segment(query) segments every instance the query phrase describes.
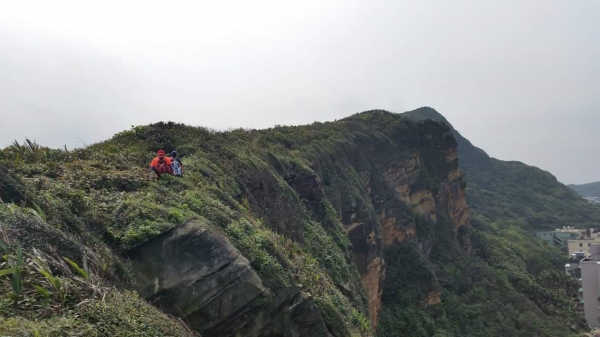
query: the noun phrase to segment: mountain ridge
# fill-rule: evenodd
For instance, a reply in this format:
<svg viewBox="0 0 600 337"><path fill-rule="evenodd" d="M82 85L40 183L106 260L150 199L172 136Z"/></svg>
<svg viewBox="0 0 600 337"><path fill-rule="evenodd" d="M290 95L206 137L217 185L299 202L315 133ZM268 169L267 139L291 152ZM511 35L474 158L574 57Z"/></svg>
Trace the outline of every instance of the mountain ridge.
<svg viewBox="0 0 600 337"><path fill-rule="evenodd" d="M590 182L592 183L580 184L571 184L567 185L568 187L572 189L580 195L580 196L585 197L593 197L600 198L600 182Z"/></svg>
<svg viewBox="0 0 600 337"><path fill-rule="evenodd" d="M471 193L468 195L469 204L475 208L487 209L493 219L501 219L520 218L525 220L528 227L535 229L553 229L568 225L580 228L598 226L595 221L600 215L597 209L592 207L548 171L516 161L504 161L490 157L482 150L476 147L459 133L443 116L433 109L429 108L422 108L405 113L409 117L419 119L433 118L446 124L452 129L459 146L461 166L467 173ZM516 200L527 199L527 202L521 204L526 207L512 207L510 218L500 210L493 210L493 201L517 204ZM523 184L528 184L528 188L519 188ZM569 203L568 207L564 207L563 203Z"/></svg>
<svg viewBox="0 0 600 337"><path fill-rule="evenodd" d="M492 208L488 202L505 185L491 184L477 170L501 171L501 183L515 175L519 180L524 173L552 189L562 189L538 171L514 164L499 164L464 139L435 110L428 108L422 115L443 119L442 123L422 118L416 112L400 115L380 110L366 111L335 122L257 130L210 131L174 123L158 123L125 130L109 140L75 151L45 149L33 143L15 144L0 151L0 200L0 232L12 248L19 244L29 251L35 247L49 254L58 249L73 261L112 261L90 263L108 290L117 295L133 289L135 301L126 308L134 308L147 299L170 315L179 316L194 332L212 336L263 336L286 335L335 337L408 335L415 336L564 336L578 330L578 316L570 308L570 284L555 264L562 252L532 240L526 229L535 227L535 217L524 217L540 198L531 190L521 206L509 201ZM12 329L10 323L17 319L26 331L60 329L55 320L68 320L83 335L88 326L102 327L102 335L124 336L131 331L112 324L114 314L137 328L140 334L181 335L190 331L159 322L171 322L154 311L152 322L142 322L132 309L125 315L112 306L105 308L106 317L93 310L75 316L77 302L101 304L101 299L58 265L50 269L78 290L64 305L73 311L35 312L23 316L19 306L0 310L0 328ZM186 177L152 180L146 166L158 148L185 153ZM44 278L27 268L26 279L50 287ZM22 303L45 300L30 290ZM3 293L11 292L7 277L0 285ZM556 212L544 215L558 223ZM47 300L54 304L54 293Z"/></svg>

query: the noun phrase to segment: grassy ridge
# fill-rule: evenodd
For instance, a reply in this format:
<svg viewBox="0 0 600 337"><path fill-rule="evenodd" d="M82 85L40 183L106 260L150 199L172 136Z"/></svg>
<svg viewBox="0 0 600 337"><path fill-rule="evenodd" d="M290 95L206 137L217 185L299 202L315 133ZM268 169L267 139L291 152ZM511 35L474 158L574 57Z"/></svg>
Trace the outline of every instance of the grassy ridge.
<svg viewBox="0 0 600 337"><path fill-rule="evenodd" d="M294 282L302 284L314 297L326 319L330 331L337 331L342 335L372 335L366 301L358 273L348 250L349 243L336 210L329 199L323 197L315 204L301 198L285 179L315 175L311 165L319 158L323 167L337 156L357 152L359 142L386 139L383 134L375 133L359 119L347 123L281 128L262 131L238 130L222 133L170 123L161 123L145 127L136 127L117 135L111 140L75 151L49 150L32 143L12 145L0 152L0 163L4 172L10 172L2 181L1 197L4 202L43 212L45 225L71 241L80 243L85 247L105 247L105 259L115 261L114 271L116 282L127 284L130 280L126 268L119 265L119 252L126 250L192 218L201 219L226 234L238 249L248 258L267 286L276 292ZM146 168L157 148L175 149L185 154L186 179L165 178L155 182ZM3 230L9 232L20 225L19 220L3 225ZM330 190L337 184L349 185L344 181L334 182L335 173L331 172ZM350 173L352 168L333 165L336 171ZM42 243L32 229L30 244ZM378 126L390 128L382 120ZM23 238L15 235L12 243ZM71 258L81 258L76 251Z"/></svg>
<svg viewBox="0 0 600 337"><path fill-rule="evenodd" d="M85 254L97 255L96 269L106 270L104 281L115 297L131 295L123 289L133 288L131 275L121 261L120 253L194 217L223 232L251 263L268 287L276 291L297 282L313 295L331 333L337 336L373 336L366 300L341 219L350 210L362 221L378 224L377 210L391 194L373 173L377 165L419 149L429 166L417 183L426 188L434 188L442 180L438 144L451 141L446 135L448 128L438 123L418 121L382 111L370 111L333 123L315 123L309 126L218 132L171 123L135 127L116 135L111 140L74 151L46 149L33 143L16 144L0 151L0 198L7 207L0 211L0 229L13 248L19 241L26 250L57 248L71 260L80 261ZM517 195L533 193L519 177L521 189L504 195L501 188L476 177L468 186L476 216L473 228L462 235L471 236L473 254L466 254L457 243L448 220L438 213L439 224L429 223L405 207L394 208L395 215L416 226L418 239L391 248L384 253L388 265L379 330L379 336L484 336L504 334L514 336L566 336L572 331L565 324L578 322L567 306L569 282L552 273L552 258L561 253L528 239L523 226L538 226L537 218L557 224L559 211L547 215L545 199L536 195L533 203L520 203L535 212L532 217L525 211L507 215ZM91 297L92 305L98 300L84 291L63 310L22 312L10 304L0 308L0 315L6 322L16 322L27 331L54 332L55 322L81 317L76 304ZM186 177L154 180L146 168L158 147L183 153ZM104 326L115 316L121 316L151 335L168 319L156 311L151 321L142 322L115 307L102 313L91 310L88 318L73 323L79 328ZM472 164L482 164L464 157L467 151L478 151L461 145L461 167L465 161L469 180L475 173ZM431 293L441 294L441 305L425 305ZM45 297L28 287L27 301L40 301ZM369 178L379 198L371 199L365 181ZM500 170L504 181L520 173ZM432 243L431 255L423 254L422 244ZM556 195L553 200L572 202L569 196ZM114 330L99 335L118 335L128 330ZM121 302L137 307L138 299ZM11 292L7 282L2 292ZM557 277L557 284L547 281ZM596 214L588 213L591 222ZM16 206L20 215L12 214Z"/></svg>

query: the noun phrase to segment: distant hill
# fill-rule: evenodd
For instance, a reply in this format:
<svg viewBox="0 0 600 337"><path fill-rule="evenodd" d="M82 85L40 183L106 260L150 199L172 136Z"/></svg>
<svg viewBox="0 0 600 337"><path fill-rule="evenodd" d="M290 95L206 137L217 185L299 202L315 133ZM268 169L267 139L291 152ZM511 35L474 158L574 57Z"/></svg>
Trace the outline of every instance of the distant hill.
<svg viewBox="0 0 600 337"><path fill-rule="evenodd" d="M600 211L599 207L593 207L572 190L578 191L582 196L600 196L600 182L573 187L573 185L568 187L561 183L549 172L515 161L504 161L492 158L461 135L443 116L433 109L425 107L403 114L418 119L431 119L435 121L442 122L450 126L458 143L460 166L466 173L468 203L475 213L495 221L520 219L529 229L551 229L564 226L585 227L595 227L599 225Z"/></svg>
<svg viewBox="0 0 600 337"><path fill-rule="evenodd" d="M585 198L596 198L600 199L600 182L591 182L593 183L581 184L580 185L572 184L567 186L572 189L578 193L580 195Z"/></svg>

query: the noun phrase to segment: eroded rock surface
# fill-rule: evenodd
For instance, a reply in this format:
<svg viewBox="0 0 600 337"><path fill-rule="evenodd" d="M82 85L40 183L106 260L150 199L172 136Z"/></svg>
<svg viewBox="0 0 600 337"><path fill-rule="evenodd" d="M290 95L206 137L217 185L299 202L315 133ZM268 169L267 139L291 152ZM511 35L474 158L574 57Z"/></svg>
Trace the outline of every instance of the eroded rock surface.
<svg viewBox="0 0 600 337"><path fill-rule="evenodd" d="M309 336L330 336L319 310L309 296L298 288L287 288L273 296L247 261L223 234L198 221L190 221L183 225L172 229L128 252L132 269L135 273L140 294L165 311L183 318L191 327L206 336L288 336L292 337Z"/></svg>
<svg viewBox="0 0 600 337"><path fill-rule="evenodd" d="M385 161L376 163L375 170L364 182L379 215L377 221L372 223L367 219L360 218L351 210L346 212L342 217L347 227L347 232L352 244L356 264L362 276L362 282L367 293L371 314L372 324L377 327L385 274L385 263L383 249L416 236L415 224L413 220L403 218L407 207L427 221L438 222L438 214L442 214L449 219L456 229L468 224L469 210L466 200L465 185L463 181L464 173L458 167L458 151L455 142L450 134L444 134L436 146L437 154L406 151L401 155L393 157ZM427 255L431 252L433 242L426 240L419 243L422 252ZM459 231L455 230L457 238L465 248L469 251L468 235L461 236ZM382 190L390 190L393 198L383 201L376 200L382 197ZM383 186L372 186L373 175L381 175ZM438 296L426 300L430 304L434 304L441 300ZM432 160L436 161L437 172L431 172ZM428 184L433 180L439 184Z"/></svg>

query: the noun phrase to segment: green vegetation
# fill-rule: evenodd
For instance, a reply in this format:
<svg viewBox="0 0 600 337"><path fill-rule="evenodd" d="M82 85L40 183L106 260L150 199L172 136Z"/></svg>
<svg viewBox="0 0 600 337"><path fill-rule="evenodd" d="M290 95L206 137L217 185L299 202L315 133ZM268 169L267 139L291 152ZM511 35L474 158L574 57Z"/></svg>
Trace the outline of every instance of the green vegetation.
<svg viewBox="0 0 600 337"><path fill-rule="evenodd" d="M135 293L127 291L123 292L113 290L108 292L107 296L101 299L90 299L73 308L51 311L47 310L44 314L52 316L45 319L40 319L41 313L36 311L37 317L32 314L14 313L10 316L6 315L0 318L0 333L5 336L42 336L46 337L63 336L87 336L91 337L110 336L126 337L131 336L168 336L173 337L196 336L177 320L166 316L157 309L140 299Z"/></svg>
<svg viewBox="0 0 600 337"><path fill-rule="evenodd" d="M595 182L591 183L578 185L574 184L568 185L568 187L572 189L576 192L583 197L600 197L600 182Z"/></svg>
<svg viewBox="0 0 600 337"><path fill-rule="evenodd" d="M453 336L567 336L579 322L568 304L572 283L553 272L562 253L531 239L527 229L594 223L599 214L543 172L515 163L478 162L478 152L458 136L462 165L468 173L469 199L476 216L472 228L462 227L457 235L471 244L461 245L447 214L438 208L438 223L432 223L416 215L404 203L395 200L395 190L386 183L382 173L392 161L418 153L424 163L413 188L436 191L456 163L447 163L441 151L457 145L447 126L432 121L419 121L382 111L369 111L332 123L315 123L309 126L218 132L172 123L133 127L102 143L74 151L47 149L29 141L0 150L0 233L13 253L20 246L26 258L20 271L17 256L7 261L0 289L0 334L62 336L69 328L83 336L182 336L189 333L184 326L137 298L134 281L120 254L190 219L197 219L224 233L274 293L291 285L301 285L317 304L329 331L336 336ZM382 210L416 229L417 238L390 247L384 252L387 268L378 332L371 327L369 308L354 254L373 255L373 247L353 247L346 235L346 226L361 222L378 232ZM158 148L183 153L186 177L155 180L146 168ZM15 272L22 272L22 290L13 286ZM439 293L442 304L427 304Z"/></svg>
<svg viewBox="0 0 600 337"><path fill-rule="evenodd" d="M0 265L0 293L9 295L0 299L0 333L4 336L146 336L150 335L171 336L195 336L181 322L167 317L158 310L138 297L135 293L116 289L100 276L105 271L97 260L89 261L84 254L81 266L76 262L66 257L61 257L54 252L51 256L34 248L28 253L20 245L13 249L0 240L4 260ZM34 216L27 209L8 204L0 208L0 222L4 224L30 220Z"/></svg>
<svg viewBox="0 0 600 337"><path fill-rule="evenodd" d="M473 208L485 210L483 214L491 220L523 219L526 226L531 229L553 229L565 226L572 226L580 228L597 227L600 223L600 208L594 207L565 186L557 182L555 178L547 172L515 162L503 162L491 159L491 166L485 169L486 174L474 173L469 175L470 188L469 193L469 201ZM467 163L464 169L468 172L474 172L481 169L475 163L472 167Z"/></svg>
<svg viewBox="0 0 600 337"><path fill-rule="evenodd" d="M596 211L546 172L518 163L504 162L490 158L482 151L474 147L454 130L459 146L460 165L467 172L468 186L468 198L472 213L470 233L471 255L447 245L444 254L457 257L450 262L441 260L434 253L429 260L411 242L391 248L386 252L389 281L384 290L383 303L379 332L381 336L390 336L400 331L410 336L576 336L585 326L581 317L573 310L572 299L579 287L575 280L563 274L562 269L567 256L559 250L533 238L532 230L538 228L552 228L564 225L593 226L599 218ZM407 114L413 118L427 118L446 123L445 119L432 109L424 108ZM424 305L428 292L439 292L442 300L438 306Z"/></svg>
<svg viewBox="0 0 600 337"><path fill-rule="evenodd" d="M130 276L116 255L192 218L200 219L225 233L236 247L248 258L267 286L276 291L295 283L301 284L323 308L332 331L349 329L365 335L372 334L366 302L360 279L348 250L349 244L338 214L327 199L306 200L285 179L315 175L309 164L322 150L333 154L347 146L353 146L345 125L316 125L312 128L278 128L266 131L236 131L218 133L171 123L136 128L119 134L109 141L74 151L47 150L32 143L26 146L17 144L0 151L0 166L9 174L0 181L2 193L0 197L10 208L21 207L34 217L32 209L40 216L34 218L43 224L44 230L53 234L42 239L43 234L14 223L3 226L13 242L46 251L67 249L67 258L75 260L88 247L101 247L101 258L114 264L107 272L115 285L129 284ZM169 150L175 148L185 155L186 179L167 178L156 181L145 168L158 147ZM369 131L358 122L354 127ZM73 241L84 245L69 245Z"/></svg>
<svg viewBox="0 0 600 337"><path fill-rule="evenodd" d="M432 253L432 259L426 259L413 243L405 243L386 250L388 265L387 277L391 280L385 286L379 332L379 336L391 336L400 331L409 336L566 336L575 335L582 327L582 319L572 308L572 298L576 293L578 286L575 280L564 275L557 267L564 259L564 254L535 240L516 223L491 224L482 222L476 217L473 221L471 255L456 252L457 258L451 262L438 260ZM426 305L429 293L438 293L441 297L441 305Z"/></svg>
<svg viewBox="0 0 600 337"><path fill-rule="evenodd" d="M446 119L434 110L429 108L423 108L403 114L412 118L421 119L427 118L447 124L452 130L459 147L459 159L461 168L467 172L468 189L467 193L469 205L489 222L520 219L527 230L541 230L554 229L564 226L572 226L579 228L596 227L600 226L600 208L594 207L587 202L571 189L557 181L553 175L536 167L529 166L519 162L498 160L490 157L482 150L474 146L451 126Z"/></svg>

